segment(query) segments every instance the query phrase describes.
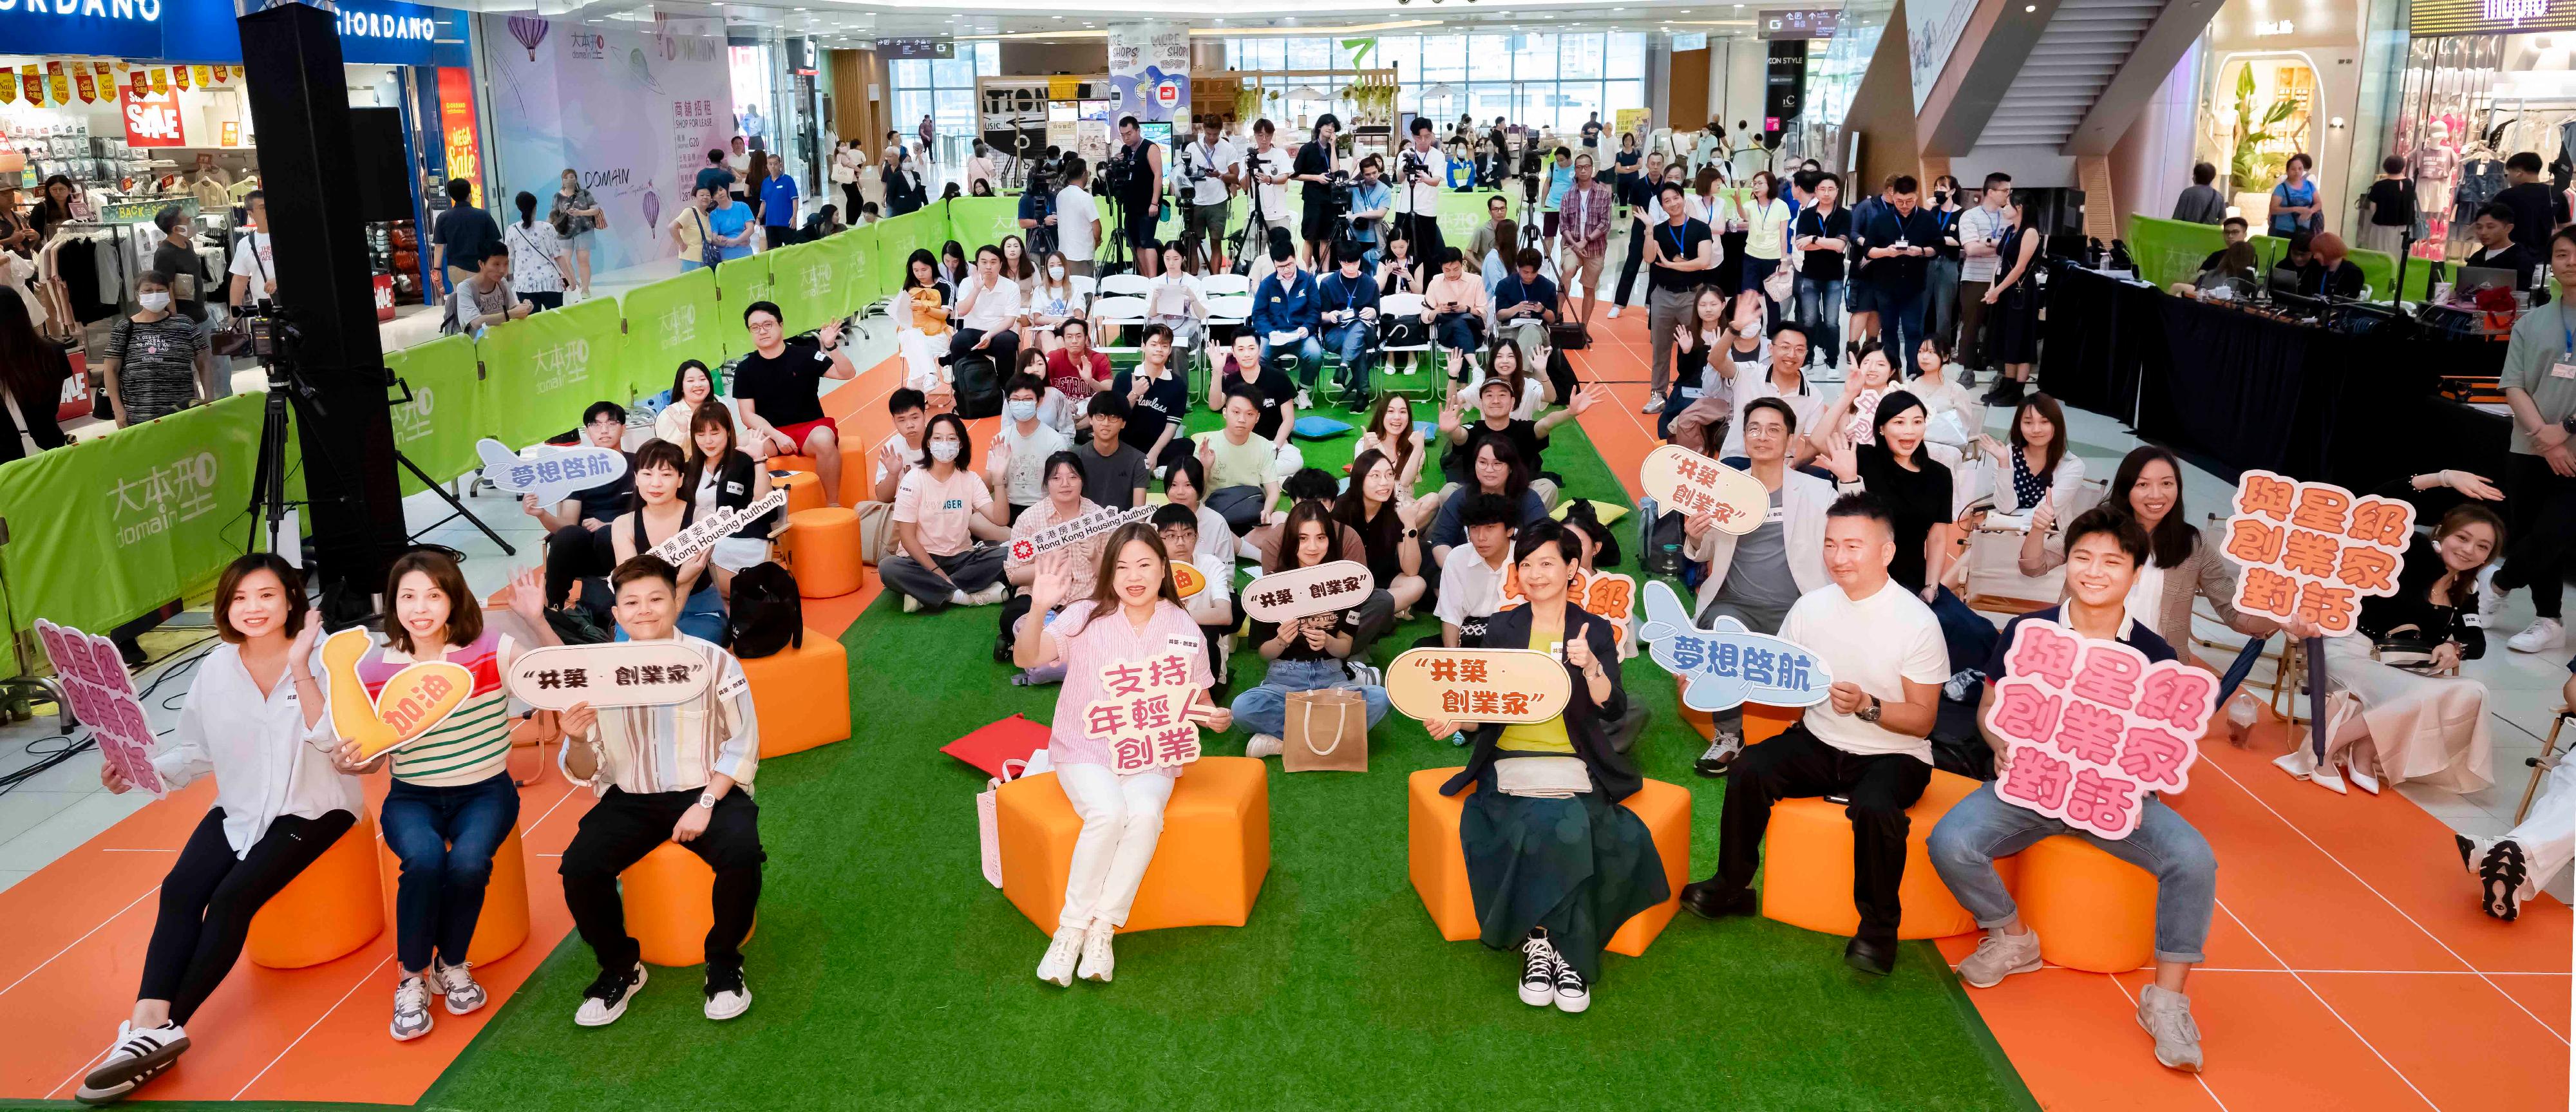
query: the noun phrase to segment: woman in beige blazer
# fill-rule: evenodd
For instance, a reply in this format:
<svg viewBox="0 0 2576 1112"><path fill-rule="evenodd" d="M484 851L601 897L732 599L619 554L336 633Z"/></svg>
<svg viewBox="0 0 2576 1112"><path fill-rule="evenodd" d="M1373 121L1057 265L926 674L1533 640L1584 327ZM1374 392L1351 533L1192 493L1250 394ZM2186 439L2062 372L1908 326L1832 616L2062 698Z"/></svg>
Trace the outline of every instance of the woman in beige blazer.
<svg viewBox="0 0 2576 1112"><path fill-rule="evenodd" d="M2124 457L2113 478L2103 505L2126 511L2145 529L2151 540L2151 558L2141 567L2129 597L2129 611L2149 624L2177 653L2189 658L2194 597L2206 599L2221 622L2240 633L2265 636L2283 628L2269 619L2237 610L2231 603L2236 590L2236 572L2216 543L2188 521L2182 505L2179 459L2161 447L2141 446ZM2053 529L2056 499L2044 499L2037 507L2018 562L2022 573L2035 577L2065 563L2062 535Z"/></svg>

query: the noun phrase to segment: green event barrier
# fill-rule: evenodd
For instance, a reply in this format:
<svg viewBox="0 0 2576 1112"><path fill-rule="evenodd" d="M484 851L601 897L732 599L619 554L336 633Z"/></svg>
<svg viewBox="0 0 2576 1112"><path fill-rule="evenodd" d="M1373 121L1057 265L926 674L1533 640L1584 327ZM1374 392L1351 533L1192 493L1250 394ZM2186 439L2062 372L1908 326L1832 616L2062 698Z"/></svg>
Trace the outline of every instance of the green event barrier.
<svg viewBox="0 0 2576 1112"><path fill-rule="evenodd" d="M1018 194L1005 196L961 198L944 202L949 228L946 238L955 239L971 251L984 244L998 245L1005 236L1018 234Z"/></svg>
<svg viewBox="0 0 2576 1112"><path fill-rule="evenodd" d="M623 384L628 397L648 397L669 388L676 369L684 360L696 359L712 367L721 366L726 352L718 336L725 323L718 309L715 272L699 267L673 278L632 289L621 297L626 333L607 381Z"/></svg>
<svg viewBox="0 0 2576 1112"><path fill-rule="evenodd" d="M29 629L38 617L100 634L210 584L226 562L240 554L250 524L243 514L249 498L266 394L254 391L0 466L0 514L10 525L11 542L0 549L0 572L9 583L13 632Z"/></svg>
<svg viewBox="0 0 2576 1112"><path fill-rule="evenodd" d="M833 257L837 276L838 315L844 316L861 311L880 296L874 257L878 241L877 228L871 226L848 230L819 242L816 246Z"/></svg>
<svg viewBox="0 0 2576 1112"><path fill-rule="evenodd" d="M842 254L817 241L768 252L772 300L780 306L786 333L790 335L812 330L842 316L843 293L840 288Z"/></svg>
<svg viewBox="0 0 2576 1112"><path fill-rule="evenodd" d="M484 368L482 407L487 418L483 433L518 448L577 427L583 410L595 400L629 398L629 384L621 370L622 318L617 301L601 297L489 328L475 348Z"/></svg>
<svg viewBox="0 0 2576 1112"><path fill-rule="evenodd" d="M2226 246L2220 226L2132 215L2126 241L2142 278L2161 287L2194 280L2204 259ZM2383 252L2351 248L2347 257L2360 269L2374 299L2385 302L2396 272L2396 258ZM2421 259L2408 261L2404 299L2420 300L2428 295L2431 267ZM2250 237L2266 271L2287 253L2287 239L2269 236Z"/></svg>
<svg viewBox="0 0 2576 1112"><path fill-rule="evenodd" d="M424 472L439 482L454 478L481 466L475 444L485 429L476 349L471 339L458 334L386 355L386 367L409 387L411 400L390 409L396 447ZM397 469L404 496L426 489L409 469Z"/></svg>
<svg viewBox="0 0 2576 1112"><path fill-rule="evenodd" d="M947 237L948 229L944 213L937 209L924 209L885 221L873 226L879 236L874 273L886 294L901 288L909 255L915 249L927 249L935 256Z"/></svg>
<svg viewBox="0 0 2576 1112"><path fill-rule="evenodd" d="M774 300L769 255L759 254L721 263L714 269L721 320L716 325L719 341L729 357L743 355L751 350L749 336L742 326L741 315L751 301Z"/></svg>

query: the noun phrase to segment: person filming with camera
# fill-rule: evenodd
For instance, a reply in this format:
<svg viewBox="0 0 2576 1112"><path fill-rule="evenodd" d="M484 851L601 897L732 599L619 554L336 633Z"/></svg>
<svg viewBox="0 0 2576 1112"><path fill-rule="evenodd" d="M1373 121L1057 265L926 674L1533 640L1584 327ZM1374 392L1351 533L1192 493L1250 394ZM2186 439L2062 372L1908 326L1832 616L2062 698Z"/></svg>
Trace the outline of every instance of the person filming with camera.
<svg viewBox="0 0 2576 1112"><path fill-rule="evenodd" d="M1200 254L1211 273L1225 269L1224 238L1233 192L1239 180L1241 160L1233 145L1220 138L1220 120L1212 115L1199 118L1196 124L1196 136L1182 156L1183 186L1179 193L1184 203L1183 239L1198 241Z"/></svg>
<svg viewBox="0 0 2576 1112"><path fill-rule="evenodd" d="M1441 183L1447 179L1446 155L1433 144L1433 126L1428 119L1416 116L1411 131L1411 146L1399 152L1398 175L1404 187L1403 205L1413 252L1419 257L1437 259L1444 244L1437 223L1440 201Z"/></svg>
<svg viewBox="0 0 2576 1112"><path fill-rule="evenodd" d="M1380 228L1391 214L1393 191L1384 181L1385 165L1380 155L1372 154L1362 158L1358 167L1358 175L1350 184L1350 238L1352 245L1363 251L1366 263L1373 267L1379 256ZM1336 261L1341 260L1336 246Z"/></svg>

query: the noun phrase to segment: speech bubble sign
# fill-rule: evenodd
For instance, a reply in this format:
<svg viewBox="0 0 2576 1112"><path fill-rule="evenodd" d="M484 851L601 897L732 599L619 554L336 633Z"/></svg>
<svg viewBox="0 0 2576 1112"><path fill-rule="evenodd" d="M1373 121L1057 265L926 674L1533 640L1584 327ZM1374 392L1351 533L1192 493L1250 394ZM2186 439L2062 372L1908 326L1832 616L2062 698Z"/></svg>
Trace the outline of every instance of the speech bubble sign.
<svg viewBox="0 0 2576 1112"><path fill-rule="evenodd" d="M1418 720L1437 718L1457 722L1520 724L1543 722L1561 715L1571 699L1572 685L1565 666L1552 654L1527 649L1414 648L1399 655L1385 668L1385 686L1393 708Z"/></svg>
<svg viewBox="0 0 2576 1112"><path fill-rule="evenodd" d="M2241 568L2234 606L2278 620L2297 618L2316 624L2329 637L2354 633L2360 598L2393 595L2415 522L2415 508L2406 501L2356 495L2335 484L2300 481L2265 470L2248 470L2240 478L2221 551Z"/></svg>
<svg viewBox="0 0 2576 1112"><path fill-rule="evenodd" d="M1719 616L1713 629L1696 628L1672 587L1659 580L1649 582L1645 591L1646 618L1639 636L1649 645L1650 658L1668 671L1688 678L1683 703L1693 709L1712 712L1732 708L1749 701L1777 707L1806 707L1826 701L1833 680L1827 663L1814 652L1778 636L1753 632L1730 616Z"/></svg>
<svg viewBox="0 0 2576 1112"><path fill-rule="evenodd" d="M1141 505L1133 508L1110 508L1098 510L1040 529L1029 536L1011 539L1008 555L1014 561L1025 563L1052 551L1110 531L1120 526L1149 519L1160 507L1153 505Z"/></svg>
<svg viewBox="0 0 2576 1112"><path fill-rule="evenodd" d="M539 710L562 711L584 702L596 707L667 705L702 696L713 677L715 665L695 649L680 643L611 642L580 645L543 647L523 653L513 664L506 681L513 697Z"/></svg>
<svg viewBox="0 0 2576 1112"><path fill-rule="evenodd" d="M158 798L167 795L167 788L151 761L154 735L118 649L108 639L39 619L34 626L78 719L89 726L105 761L131 785Z"/></svg>
<svg viewBox="0 0 2576 1112"><path fill-rule="evenodd" d="M361 752L381 752L395 743L396 733L375 715L374 702L357 674L357 665L374 642L368 630L353 627L330 635L323 641L321 656L335 735L345 741L358 742Z"/></svg>
<svg viewBox="0 0 2576 1112"><path fill-rule="evenodd" d="M1105 697L1087 703L1082 712L1084 736L1109 744L1113 771L1125 775L1161 768L1175 768L1196 761L1202 755L1195 716L1198 691L1190 682L1196 657L1193 653L1169 652L1145 659L1112 661L1099 669L1100 690Z"/></svg>
<svg viewBox="0 0 2576 1112"><path fill-rule="evenodd" d="M1983 721L1988 731L2008 744L2008 762L1995 790L2000 799L2110 839L2123 839L2137 828L2147 792L2182 793L2216 705L2217 681L2212 675L2173 660L2150 663L2142 652L2115 641L2084 638L2059 622L2020 620Z"/></svg>
<svg viewBox="0 0 2576 1112"><path fill-rule="evenodd" d="M742 507L722 507L694 521L691 525L654 546L649 552L676 567L710 548L717 541L740 531L749 522L786 505L789 496L786 488L777 487Z"/></svg>
<svg viewBox="0 0 2576 1112"><path fill-rule="evenodd" d="M482 476L501 490L515 494L534 494L541 504L550 505L565 500L575 492L611 482L626 472L628 463L623 451L586 445L569 448L542 444L531 456L522 456L500 441L486 437L477 443L477 452L483 464Z"/></svg>
<svg viewBox="0 0 2576 1112"><path fill-rule="evenodd" d="M1246 612L1253 618L1272 623L1281 623L1357 605L1376 589L1372 573L1365 564L1342 559L1302 568L1281 571L1256 578L1242 589Z"/></svg>
<svg viewBox="0 0 2576 1112"><path fill-rule="evenodd" d="M1640 465L1640 485L1664 510L1681 512L1689 516L1712 515L1717 529L1731 535L1746 535L1762 525L1769 509L1769 493L1757 478L1682 446L1667 444L1650 453Z"/></svg>

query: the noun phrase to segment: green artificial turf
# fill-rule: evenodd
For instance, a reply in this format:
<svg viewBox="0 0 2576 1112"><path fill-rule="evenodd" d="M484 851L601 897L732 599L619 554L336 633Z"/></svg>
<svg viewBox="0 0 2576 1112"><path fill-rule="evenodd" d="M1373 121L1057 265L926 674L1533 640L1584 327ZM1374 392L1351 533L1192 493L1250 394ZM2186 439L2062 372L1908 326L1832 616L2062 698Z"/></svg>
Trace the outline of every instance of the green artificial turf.
<svg viewBox="0 0 2576 1112"><path fill-rule="evenodd" d="M659 969L618 1025L587 1031L570 1020L596 967L577 937L566 940L423 1100L423 1108L548 1112L615 1108L1478 1109L1540 1106L1893 1110L2036 1109L1930 945L1908 943L1891 978L1867 978L1842 964L1842 940L1755 918L1713 923L1682 913L1641 958L1609 956L1590 1012L1575 1017L1518 1003L1519 954L1441 940L1407 880L1405 777L1415 769L1460 764L1465 754L1393 715L1372 734L1369 773L1270 774L1272 869L1245 927L1160 930L1122 937L1115 983L1058 989L1032 976L1047 938L980 877L974 799L985 776L936 751L945 742L1012 712L1051 721L1055 688L1017 688L991 659L993 608L907 616L889 592L849 630L855 737L764 764L757 781L769 859L757 931L746 947L754 1008L725 1025L703 1020L697 969ZM1713 868L1721 785L1690 773L1703 742L1674 716L1672 683L1643 658L1628 663L1624 684L1655 713L1636 754L1648 774L1694 791L1694 877ZM1627 501L1577 428L1566 426L1547 454L1573 493ZM1380 665L1433 625L1427 607L1377 646ZM1355 437L1307 446L1310 461L1337 470ZM1258 681L1262 661L1246 653L1235 662L1235 692ZM1215 754L1240 753L1240 733L1210 739Z"/></svg>

